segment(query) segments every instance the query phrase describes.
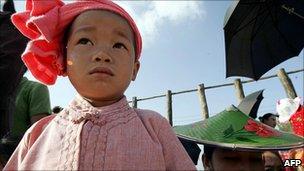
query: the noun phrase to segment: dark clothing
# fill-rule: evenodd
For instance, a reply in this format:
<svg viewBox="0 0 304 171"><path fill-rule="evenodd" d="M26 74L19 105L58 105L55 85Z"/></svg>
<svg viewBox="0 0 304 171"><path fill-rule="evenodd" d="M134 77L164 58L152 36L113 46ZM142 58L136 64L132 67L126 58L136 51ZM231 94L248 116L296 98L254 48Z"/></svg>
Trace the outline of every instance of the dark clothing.
<svg viewBox="0 0 304 171"><path fill-rule="evenodd" d="M0 12L0 126L1 124L0 131L0 138L7 134L12 126L12 114L14 110L14 106L16 91L16 89L23 75L26 70L26 68L22 61L20 57L26 46L28 39L23 36L13 25L10 20L11 12Z"/></svg>

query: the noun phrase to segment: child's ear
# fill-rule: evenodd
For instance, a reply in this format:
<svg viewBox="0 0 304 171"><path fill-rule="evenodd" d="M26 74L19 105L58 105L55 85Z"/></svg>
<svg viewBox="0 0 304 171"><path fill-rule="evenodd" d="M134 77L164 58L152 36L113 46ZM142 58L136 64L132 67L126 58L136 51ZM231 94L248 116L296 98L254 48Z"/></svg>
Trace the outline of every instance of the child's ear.
<svg viewBox="0 0 304 171"><path fill-rule="evenodd" d="M132 76L132 81L134 81L136 79L138 71L139 71L140 65L140 63L137 59L134 64Z"/></svg>
<svg viewBox="0 0 304 171"><path fill-rule="evenodd" d="M203 165L206 170L211 170L212 169L212 165L210 160L207 158L205 154L203 154L202 157L202 161Z"/></svg>

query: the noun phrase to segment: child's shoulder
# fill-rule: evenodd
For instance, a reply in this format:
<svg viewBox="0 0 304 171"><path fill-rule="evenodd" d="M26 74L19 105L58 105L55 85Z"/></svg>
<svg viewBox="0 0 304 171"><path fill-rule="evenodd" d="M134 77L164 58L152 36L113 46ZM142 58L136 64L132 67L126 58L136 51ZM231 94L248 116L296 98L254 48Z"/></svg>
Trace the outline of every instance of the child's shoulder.
<svg viewBox="0 0 304 171"><path fill-rule="evenodd" d="M149 123L153 125L157 125L168 124L168 123L167 119L157 112L152 110L142 109L137 109L139 108L135 109L134 109L137 114L141 120L145 123Z"/></svg>
<svg viewBox="0 0 304 171"><path fill-rule="evenodd" d="M137 114L141 117L149 119L158 119L156 120L161 119L159 120L165 119L162 115L155 111L146 109L141 109L135 108L137 109L134 109Z"/></svg>
<svg viewBox="0 0 304 171"><path fill-rule="evenodd" d="M31 145L32 147L32 145L40 135L45 128L49 123L50 122L51 122L56 115L51 115L47 116L34 123L27 131L25 135L26 135L29 148Z"/></svg>
<svg viewBox="0 0 304 171"><path fill-rule="evenodd" d="M35 132L35 131L43 129L49 122L53 120L53 118L57 115L49 115L45 117L44 117L33 124L27 131L29 133Z"/></svg>

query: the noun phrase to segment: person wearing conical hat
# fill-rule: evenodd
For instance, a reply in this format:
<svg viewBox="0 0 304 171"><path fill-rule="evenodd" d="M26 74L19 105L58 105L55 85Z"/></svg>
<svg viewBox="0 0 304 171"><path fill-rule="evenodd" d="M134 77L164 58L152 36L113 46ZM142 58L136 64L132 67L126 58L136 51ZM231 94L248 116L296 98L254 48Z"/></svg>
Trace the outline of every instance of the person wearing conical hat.
<svg viewBox="0 0 304 171"><path fill-rule="evenodd" d="M211 170L217 171L218 170L264 170L263 152L270 150L286 150L304 147L304 138L287 132L282 132L259 122L251 118L243 113L235 107L231 106L222 112L214 116L202 121L187 125L179 126L175 126L174 129L179 138L190 140L199 144L203 144L206 148L204 154L203 160L208 159L205 161L205 166ZM213 152L210 157L210 151L208 157L208 150Z"/></svg>
<svg viewBox="0 0 304 171"><path fill-rule="evenodd" d="M202 156L202 162L205 170L210 171L263 171L264 169L264 163L261 151L248 151L234 150L226 148L217 147L208 145L204 145L204 153Z"/></svg>

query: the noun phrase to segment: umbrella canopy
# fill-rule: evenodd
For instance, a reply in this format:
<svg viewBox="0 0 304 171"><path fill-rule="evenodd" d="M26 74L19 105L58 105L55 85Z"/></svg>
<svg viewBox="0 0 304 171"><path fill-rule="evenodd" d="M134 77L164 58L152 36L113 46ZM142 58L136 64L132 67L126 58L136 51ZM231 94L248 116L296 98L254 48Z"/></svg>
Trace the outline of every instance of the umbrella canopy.
<svg viewBox="0 0 304 171"><path fill-rule="evenodd" d="M180 137L178 137L178 138L187 152L190 157L195 165L197 165L198 160L200 152L201 152L201 150L198 145L194 142L186 139L184 139Z"/></svg>
<svg viewBox="0 0 304 171"><path fill-rule="evenodd" d="M265 90L261 90L256 92L255 92L246 96L240 103L237 107L238 107L239 110L246 114L255 119L257 116L257 112L260 104L263 98L263 91Z"/></svg>
<svg viewBox="0 0 304 171"><path fill-rule="evenodd" d="M304 46L304 0L241 0L239 1L234 1L233 3L227 11L224 22L226 61L226 77L235 76L242 76L251 78L257 80L264 74L275 66L292 57L298 56Z"/></svg>

